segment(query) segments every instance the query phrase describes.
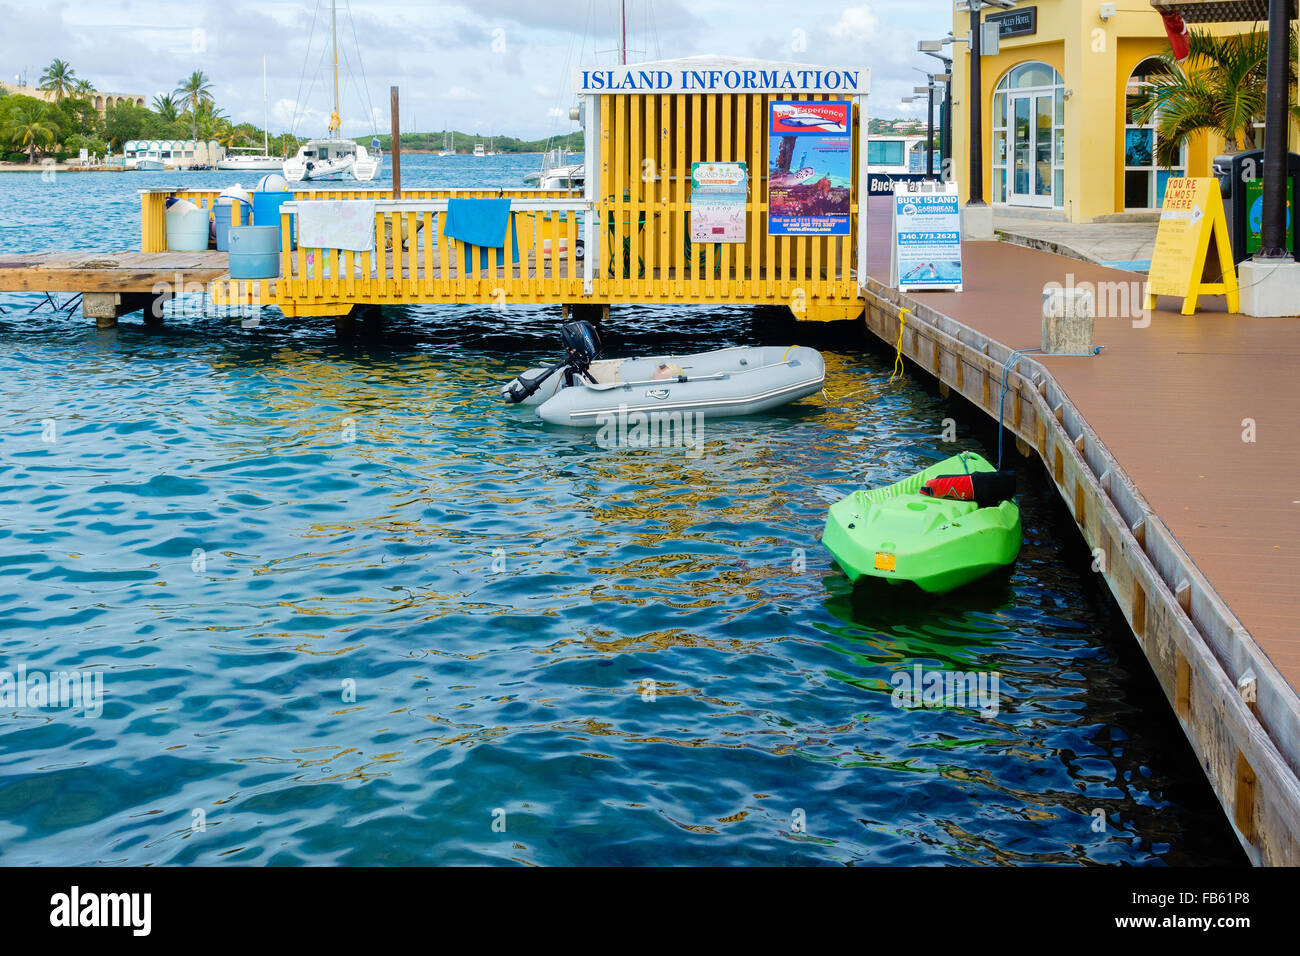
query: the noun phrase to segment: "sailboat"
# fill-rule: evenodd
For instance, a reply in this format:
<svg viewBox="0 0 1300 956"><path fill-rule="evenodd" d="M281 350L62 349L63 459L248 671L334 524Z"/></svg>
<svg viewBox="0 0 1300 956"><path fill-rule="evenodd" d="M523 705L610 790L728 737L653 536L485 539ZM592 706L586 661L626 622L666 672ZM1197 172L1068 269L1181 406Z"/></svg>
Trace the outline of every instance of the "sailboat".
<svg viewBox="0 0 1300 956"><path fill-rule="evenodd" d="M444 130L443 146L437 155L443 157L454 155L455 151L452 144L452 134L450 130Z"/></svg>
<svg viewBox="0 0 1300 956"><path fill-rule="evenodd" d="M307 180L340 179L350 176L358 181L367 182L375 178L382 163L382 154L377 151L373 156L361 145L341 137L341 119L339 109L338 55L336 24L336 1L331 0L331 26L333 50L334 103L328 126L330 138L310 140L299 148L295 157L284 162L283 174L290 183Z"/></svg>
<svg viewBox="0 0 1300 956"><path fill-rule="evenodd" d="M266 58L264 54L263 59L264 100L264 149L259 155L254 147L234 147L230 148L239 155L229 155L218 161L216 169L234 171L251 171L280 170L283 164L283 159L269 155L269 102L267 94Z"/></svg>

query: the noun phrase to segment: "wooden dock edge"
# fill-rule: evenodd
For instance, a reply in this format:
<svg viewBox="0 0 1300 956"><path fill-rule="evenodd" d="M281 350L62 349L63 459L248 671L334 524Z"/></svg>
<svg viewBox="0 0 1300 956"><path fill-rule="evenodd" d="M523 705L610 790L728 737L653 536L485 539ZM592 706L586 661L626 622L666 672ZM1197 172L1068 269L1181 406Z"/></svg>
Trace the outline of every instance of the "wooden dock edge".
<svg viewBox="0 0 1300 956"><path fill-rule="evenodd" d="M1300 866L1300 699L1196 566L1041 362L1021 355L1008 379L1004 425L1018 438L1018 448L1034 448L1097 560L1110 590L1152 668L1249 859L1256 865ZM1012 349L870 278L864 291L867 329L892 347L899 342L899 310L910 309L902 334L902 354L997 420L1003 363L1011 357Z"/></svg>

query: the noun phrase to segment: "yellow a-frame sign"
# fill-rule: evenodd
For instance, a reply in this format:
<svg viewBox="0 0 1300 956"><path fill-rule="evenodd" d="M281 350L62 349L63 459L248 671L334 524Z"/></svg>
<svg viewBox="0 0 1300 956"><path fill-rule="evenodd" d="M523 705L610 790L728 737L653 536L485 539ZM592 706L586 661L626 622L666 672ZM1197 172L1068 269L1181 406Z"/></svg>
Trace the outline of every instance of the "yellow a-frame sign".
<svg viewBox="0 0 1300 956"><path fill-rule="evenodd" d="M1183 297L1182 315L1195 314L1199 295L1221 294L1226 296L1228 311L1239 311L1238 284L1231 249L1225 213L1217 178L1170 177L1167 183L1145 295L1145 309L1154 310L1157 294Z"/></svg>

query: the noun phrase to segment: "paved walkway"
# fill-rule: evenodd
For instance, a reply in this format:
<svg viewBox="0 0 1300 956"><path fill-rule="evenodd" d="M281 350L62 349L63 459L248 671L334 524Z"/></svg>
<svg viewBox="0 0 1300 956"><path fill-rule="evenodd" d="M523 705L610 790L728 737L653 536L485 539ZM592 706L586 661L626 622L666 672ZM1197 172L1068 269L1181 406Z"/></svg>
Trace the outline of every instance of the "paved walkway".
<svg viewBox="0 0 1300 956"><path fill-rule="evenodd" d="M1180 316L1181 301L1162 296L1147 328L1135 328L1131 317L1097 318L1095 339L1107 348L1096 358L1040 357L1126 473L1292 687L1300 689L1300 444L1296 439L1300 413L1300 318L1264 319L1225 313L1222 296L1207 296L1197 316ZM963 245L965 291L958 293L908 293L929 306L1016 349L1039 346L1042 285L1074 275L1074 281L1141 283L1141 277L1005 242L972 242ZM870 205L868 273L889 282L889 197L881 197ZM1242 440L1247 418L1254 422L1254 442Z"/></svg>
<svg viewBox="0 0 1300 956"><path fill-rule="evenodd" d="M994 218L995 229L1001 232L1007 241L1056 253L1096 264L1143 272L1148 270L1155 241L1157 222L1073 223L1021 217L998 210Z"/></svg>

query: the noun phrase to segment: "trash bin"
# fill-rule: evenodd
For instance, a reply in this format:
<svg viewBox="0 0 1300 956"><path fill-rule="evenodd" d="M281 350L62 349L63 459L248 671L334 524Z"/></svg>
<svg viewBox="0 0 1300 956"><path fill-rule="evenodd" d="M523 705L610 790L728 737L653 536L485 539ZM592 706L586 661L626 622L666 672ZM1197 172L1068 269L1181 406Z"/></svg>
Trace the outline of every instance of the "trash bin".
<svg viewBox="0 0 1300 956"><path fill-rule="evenodd" d="M285 191L253 192L253 223L260 226L277 226L277 248L280 241L281 204L295 200L294 193ZM296 248L296 228L295 217L290 216L290 248Z"/></svg>
<svg viewBox="0 0 1300 956"><path fill-rule="evenodd" d="M1224 202L1234 262L1239 263L1249 258L1261 247L1262 197L1264 155L1262 149L1216 156L1213 162L1213 172L1219 183ZM1300 250L1300 244L1297 240L1297 217L1295 213L1295 199L1300 193L1300 154L1289 153L1287 159L1287 174L1285 244L1294 257Z"/></svg>
<svg viewBox="0 0 1300 956"><path fill-rule="evenodd" d="M229 231L229 271L231 279L254 279L277 278L280 273L280 262L279 249L280 231L279 226L254 226L234 226Z"/></svg>
<svg viewBox="0 0 1300 956"><path fill-rule="evenodd" d="M209 242L209 217L207 211L187 201L180 200L169 204L165 214L167 246L169 251L207 251Z"/></svg>

